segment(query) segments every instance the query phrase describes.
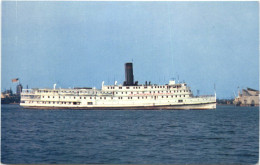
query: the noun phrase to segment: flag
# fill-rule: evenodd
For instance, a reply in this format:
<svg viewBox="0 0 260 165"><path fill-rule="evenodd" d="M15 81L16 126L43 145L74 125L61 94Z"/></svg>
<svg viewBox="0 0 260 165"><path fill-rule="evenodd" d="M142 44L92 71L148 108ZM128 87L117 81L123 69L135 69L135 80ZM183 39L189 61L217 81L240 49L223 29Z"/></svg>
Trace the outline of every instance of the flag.
<svg viewBox="0 0 260 165"><path fill-rule="evenodd" d="M15 78L17 79L12 79L12 82L18 82L19 80L19 78Z"/></svg>

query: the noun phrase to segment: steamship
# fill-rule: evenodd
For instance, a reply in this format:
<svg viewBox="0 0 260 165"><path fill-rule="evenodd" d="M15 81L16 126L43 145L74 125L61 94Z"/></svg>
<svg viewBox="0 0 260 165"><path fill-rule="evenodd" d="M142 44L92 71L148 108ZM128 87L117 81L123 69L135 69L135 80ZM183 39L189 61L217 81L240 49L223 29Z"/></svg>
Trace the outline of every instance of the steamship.
<svg viewBox="0 0 260 165"><path fill-rule="evenodd" d="M103 80L101 89L91 88L78 88L68 89L62 88L56 89L56 85L55 83L53 89L46 89L48 88L40 89L36 88L32 89L23 89L21 96L21 100L20 105L25 108L46 109L101 109L109 110L110 109L150 109L169 110L174 109L178 110L193 109L216 109L216 95L204 96L194 96L190 88L186 83L177 83L173 80L170 80L168 84L162 85L153 84L145 82L145 84L138 84L138 81L134 82L133 67L133 63L125 63L125 80L123 84L119 84L115 81L114 85L105 85Z"/></svg>

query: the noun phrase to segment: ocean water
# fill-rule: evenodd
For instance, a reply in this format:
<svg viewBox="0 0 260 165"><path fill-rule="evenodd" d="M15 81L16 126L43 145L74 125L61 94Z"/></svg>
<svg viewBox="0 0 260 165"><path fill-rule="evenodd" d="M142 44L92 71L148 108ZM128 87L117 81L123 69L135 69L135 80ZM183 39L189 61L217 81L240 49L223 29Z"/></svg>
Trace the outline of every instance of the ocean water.
<svg viewBox="0 0 260 165"><path fill-rule="evenodd" d="M259 111L258 107L249 107L217 106L217 110L169 110L165 111L161 110L152 111L146 110L113 110L44 110L24 109L17 105L1 105L1 162L5 164L41 164L88 164L92 163L121 164L217 164L254 164L258 162L259 156Z"/></svg>

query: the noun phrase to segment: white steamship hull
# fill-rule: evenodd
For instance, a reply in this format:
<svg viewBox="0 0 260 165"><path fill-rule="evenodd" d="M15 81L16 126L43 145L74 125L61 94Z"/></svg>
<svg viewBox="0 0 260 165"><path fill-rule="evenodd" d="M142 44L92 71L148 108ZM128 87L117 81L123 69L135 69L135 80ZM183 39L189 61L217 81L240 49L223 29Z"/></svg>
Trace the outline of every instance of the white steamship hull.
<svg viewBox="0 0 260 165"><path fill-rule="evenodd" d="M113 110L133 109L146 110L169 110L208 109L216 109L216 95L206 96L194 96L186 83L176 83L172 79L168 84L160 85L148 83L138 85L138 82L133 82L133 74L132 63L126 63L125 67L126 71L126 81L121 85L117 85L116 81L114 85L104 85L103 81L101 89L91 88L55 89L55 85L53 89L24 89L21 95L21 100L20 105L25 108L44 109L87 109L92 110L96 109Z"/></svg>

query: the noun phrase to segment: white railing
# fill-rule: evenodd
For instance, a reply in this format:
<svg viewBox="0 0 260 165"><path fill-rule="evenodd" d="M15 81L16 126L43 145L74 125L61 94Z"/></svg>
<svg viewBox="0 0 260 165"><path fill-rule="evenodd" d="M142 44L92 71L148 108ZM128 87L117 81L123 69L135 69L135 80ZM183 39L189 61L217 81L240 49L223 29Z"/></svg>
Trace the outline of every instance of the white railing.
<svg viewBox="0 0 260 165"><path fill-rule="evenodd" d="M199 96L193 96L196 98L200 98L211 97L215 97L215 95L201 95Z"/></svg>
<svg viewBox="0 0 260 165"><path fill-rule="evenodd" d="M30 89L22 89L22 94L34 94L35 93L34 90Z"/></svg>

